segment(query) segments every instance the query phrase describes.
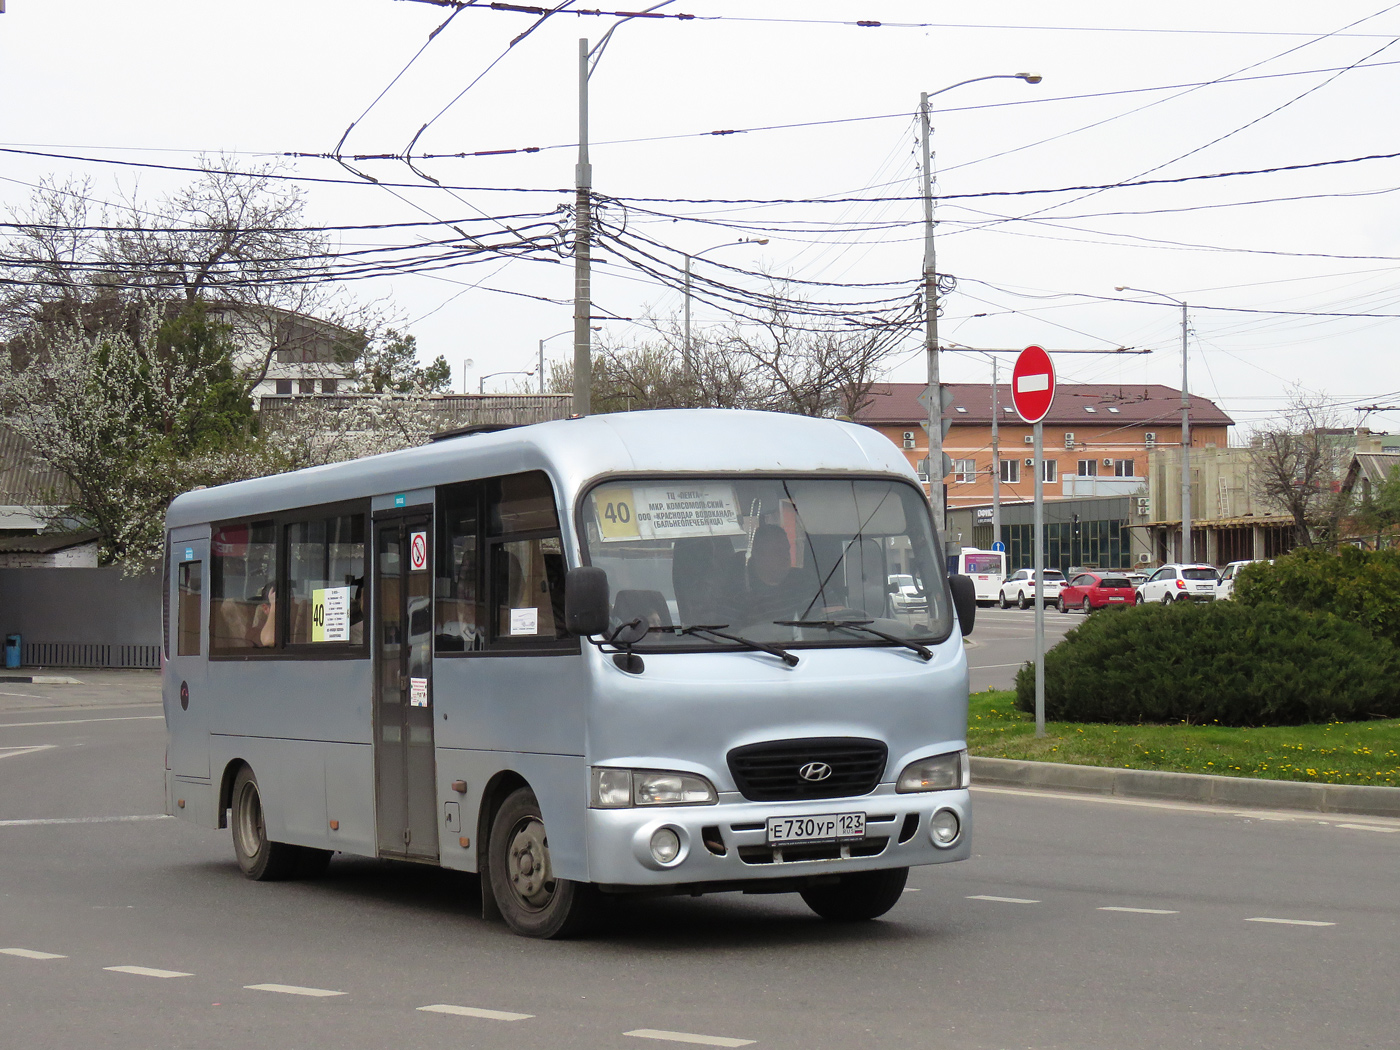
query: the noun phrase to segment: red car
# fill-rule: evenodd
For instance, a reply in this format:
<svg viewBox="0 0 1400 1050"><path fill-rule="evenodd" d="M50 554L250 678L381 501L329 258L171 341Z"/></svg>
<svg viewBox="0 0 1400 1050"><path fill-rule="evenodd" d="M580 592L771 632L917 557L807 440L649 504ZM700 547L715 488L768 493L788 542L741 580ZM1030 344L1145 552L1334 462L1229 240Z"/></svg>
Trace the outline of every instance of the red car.
<svg viewBox="0 0 1400 1050"><path fill-rule="evenodd" d="M1093 610L1115 605L1132 605L1135 597L1135 587L1126 573L1115 573L1108 571L1082 573L1076 576L1062 588L1058 601L1058 609L1065 614L1072 608L1078 608L1087 614Z"/></svg>

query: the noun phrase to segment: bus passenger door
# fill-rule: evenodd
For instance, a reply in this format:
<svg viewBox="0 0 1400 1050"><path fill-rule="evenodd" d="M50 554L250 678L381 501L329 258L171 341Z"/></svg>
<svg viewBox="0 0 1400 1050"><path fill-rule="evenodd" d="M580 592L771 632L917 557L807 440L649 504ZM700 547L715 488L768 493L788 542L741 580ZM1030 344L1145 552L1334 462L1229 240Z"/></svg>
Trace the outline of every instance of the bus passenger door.
<svg viewBox="0 0 1400 1050"><path fill-rule="evenodd" d="M177 530L170 543L166 635L167 664L163 678L163 700L169 737L167 763L177 777L207 779L210 775L209 739L210 697L206 688L208 647L206 577L209 543L207 526L197 530Z"/></svg>
<svg viewBox="0 0 1400 1050"><path fill-rule="evenodd" d="M401 859L436 860L438 856L432 690L432 555L431 518L423 515L376 520L374 577L375 745L377 832L379 856Z"/></svg>

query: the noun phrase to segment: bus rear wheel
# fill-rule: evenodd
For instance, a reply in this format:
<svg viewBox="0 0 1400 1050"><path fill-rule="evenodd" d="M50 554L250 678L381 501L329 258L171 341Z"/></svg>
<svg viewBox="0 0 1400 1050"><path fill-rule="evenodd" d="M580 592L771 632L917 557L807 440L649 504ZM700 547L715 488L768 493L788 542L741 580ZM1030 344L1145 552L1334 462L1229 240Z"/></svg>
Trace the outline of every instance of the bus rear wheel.
<svg viewBox="0 0 1400 1050"><path fill-rule="evenodd" d="M306 859L301 848L290 844L270 841L267 837L259 787L252 769L244 765L234 780L231 796L232 819L231 824L235 855L240 869L247 878L257 881L271 881L292 878L303 872ZM316 850L307 852L320 854L327 852Z"/></svg>
<svg viewBox="0 0 1400 1050"><path fill-rule="evenodd" d="M900 899L906 883L909 869L905 867L877 871L859 872L842 875L836 884L812 887L799 891L803 900L818 916L831 921L864 921L874 919L888 912Z"/></svg>
<svg viewBox="0 0 1400 1050"><path fill-rule="evenodd" d="M495 901L508 926L518 935L541 938L566 937L583 931L591 925L597 906L597 891L588 884L558 878L553 873L546 830L537 799L529 788L519 788L505 799L491 825L487 866Z"/></svg>

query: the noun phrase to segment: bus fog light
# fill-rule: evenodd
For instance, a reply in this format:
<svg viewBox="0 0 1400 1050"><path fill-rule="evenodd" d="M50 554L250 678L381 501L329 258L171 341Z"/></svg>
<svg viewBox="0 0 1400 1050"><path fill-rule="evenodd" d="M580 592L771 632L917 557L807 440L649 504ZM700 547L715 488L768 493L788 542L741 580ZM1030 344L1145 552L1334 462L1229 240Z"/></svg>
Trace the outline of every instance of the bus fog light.
<svg viewBox="0 0 1400 1050"><path fill-rule="evenodd" d="M966 788L970 780L970 764L966 750L916 760L904 768L897 781L896 790L901 793L919 792Z"/></svg>
<svg viewBox="0 0 1400 1050"><path fill-rule="evenodd" d="M653 832L650 841L650 851L655 860L661 864L668 864L675 860L679 854L681 846L679 838L675 831L670 828L662 827Z"/></svg>
<svg viewBox="0 0 1400 1050"><path fill-rule="evenodd" d="M930 834L935 846L942 847L951 846L958 838L960 834L960 822L958 816L952 810L942 809L934 814L930 822Z"/></svg>

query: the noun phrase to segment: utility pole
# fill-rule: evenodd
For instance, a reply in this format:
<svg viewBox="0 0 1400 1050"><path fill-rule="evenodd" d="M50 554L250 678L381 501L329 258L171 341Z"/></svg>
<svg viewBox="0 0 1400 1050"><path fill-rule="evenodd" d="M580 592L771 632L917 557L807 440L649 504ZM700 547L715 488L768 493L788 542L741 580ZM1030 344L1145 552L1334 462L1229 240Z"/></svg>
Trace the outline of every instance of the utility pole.
<svg viewBox="0 0 1400 1050"><path fill-rule="evenodd" d="M992 385L991 389L993 476L993 543L1000 541L1000 465L999 448L998 391L997 386L998 376L997 359L992 356Z"/></svg>
<svg viewBox="0 0 1400 1050"><path fill-rule="evenodd" d="M1188 303L1180 302L1182 314L1181 327L1182 367L1181 404L1182 421L1181 488L1182 522L1182 546L1181 559L1185 564L1194 561L1191 539L1192 512L1190 478L1190 450L1191 444L1189 414L1189 398L1187 386L1188 342Z"/></svg>
<svg viewBox="0 0 1400 1050"><path fill-rule="evenodd" d="M588 101L589 51L587 39L579 39L579 143L576 170L575 288L574 305L574 354L572 410L575 416L589 415L591 407L591 337L590 332L591 306L591 193L592 175L588 147Z"/></svg>
<svg viewBox="0 0 1400 1050"><path fill-rule="evenodd" d="M923 91L920 96L920 110L922 189L924 216L924 247L923 270L925 306L925 348L927 361L928 407L928 451L926 463L932 517L940 537L946 530L946 511L943 487L945 474L942 441L942 403L939 373L937 320L938 296L934 234L930 136L929 93Z"/></svg>

